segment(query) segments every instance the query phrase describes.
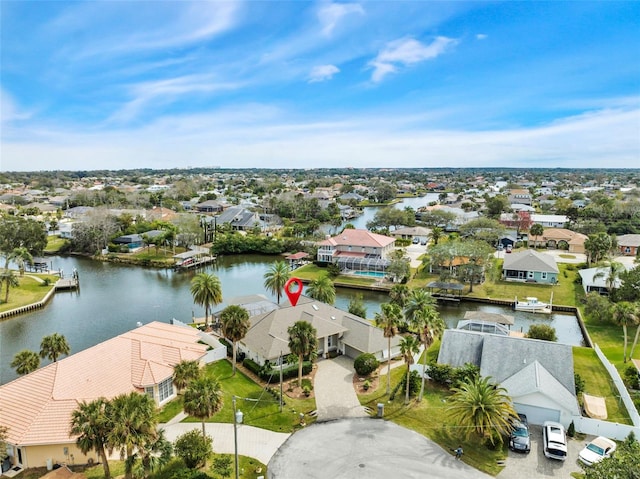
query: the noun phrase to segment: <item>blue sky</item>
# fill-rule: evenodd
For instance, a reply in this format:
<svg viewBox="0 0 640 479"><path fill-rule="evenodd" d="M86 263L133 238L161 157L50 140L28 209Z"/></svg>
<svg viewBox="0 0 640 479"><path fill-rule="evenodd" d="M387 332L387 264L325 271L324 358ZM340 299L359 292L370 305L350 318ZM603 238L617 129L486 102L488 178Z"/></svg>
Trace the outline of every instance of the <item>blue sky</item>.
<svg viewBox="0 0 640 479"><path fill-rule="evenodd" d="M208 167L474 167L640 167L640 2L533 2L411 2L157 1L0 1L0 101L2 123L0 161L1 171Z"/></svg>

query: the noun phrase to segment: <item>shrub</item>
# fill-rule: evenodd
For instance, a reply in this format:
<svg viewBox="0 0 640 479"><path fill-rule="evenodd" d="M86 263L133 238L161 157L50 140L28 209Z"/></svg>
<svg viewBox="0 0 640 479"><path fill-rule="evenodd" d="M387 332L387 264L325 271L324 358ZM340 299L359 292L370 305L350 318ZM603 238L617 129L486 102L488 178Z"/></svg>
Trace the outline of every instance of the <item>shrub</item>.
<svg viewBox="0 0 640 479"><path fill-rule="evenodd" d="M228 357L232 357L233 355L233 347L231 343L227 340L224 338L219 338L218 340L221 344L225 346L227 350L227 355Z"/></svg>
<svg viewBox="0 0 640 479"><path fill-rule="evenodd" d="M638 371L635 366L631 365L625 369L624 374L624 381L630 389L640 389L640 379Z"/></svg>
<svg viewBox="0 0 640 479"><path fill-rule="evenodd" d="M577 373L576 374L575 372L574 377L576 396L579 396L584 390L585 386L585 382L583 378Z"/></svg>
<svg viewBox="0 0 640 479"><path fill-rule="evenodd" d="M218 456L214 458L213 464L211 468L212 472L213 472L223 477L230 477L232 472L232 462L231 457L226 455L221 455L223 456Z"/></svg>
<svg viewBox="0 0 640 479"><path fill-rule="evenodd" d="M356 372L359 376L367 376L378 369L379 363L375 356L370 353L363 353L356 358L354 362L354 368Z"/></svg>
<svg viewBox="0 0 640 479"><path fill-rule="evenodd" d="M575 435L575 428L574 421L571 421L571 422L567 430L567 435L570 437L574 437Z"/></svg>
<svg viewBox="0 0 640 479"><path fill-rule="evenodd" d="M536 339L554 342L558 340L557 339L556 330L552 327L548 325L544 324L533 324L529 329L525 337L532 339Z"/></svg>
<svg viewBox="0 0 640 479"><path fill-rule="evenodd" d="M195 469L200 467L205 464L206 460L211 455L213 439L209 436L203 437L201 433L198 429L194 429L185 433L177 438L174 445L175 454L182 459L187 467L191 469Z"/></svg>
<svg viewBox="0 0 640 479"><path fill-rule="evenodd" d="M417 371L412 371L409 376L409 395L410 397L418 393L421 386L421 382L420 377ZM393 400L397 394L405 395L407 376L408 375L404 374L402 379L396 386L393 390L390 396L390 400Z"/></svg>
<svg viewBox="0 0 640 479"><path fill-rule="evenodd" d="M304 385L302 389L303 389L303 391L304 395L308 397L310 395L311 389L308 385Z"/></svg>
<svg viewBox="0 0 640 479"><path fill-rule="evenodd" d="M429 370L429 376L436 382L443 385L447 385L451 383L453 375L453 369L450 365L437 363L430 363Z"/></svg>
<svg viewBox="0 0 640 479"><path fill-rule="evenodd" d="M369 380L365 380L363 384L363 389L366 391L368 391L371 385Z"/></svg>
<svg viewBox="0 0 640 479"><path fill-rule="evenodd" d="M479 367L471 363L467 363L461 367L452 369L451 380L454 386L458 386L459 384L468 380L471 380L479 377Z"/></svg>
<svg viewBox="0 0 640 479"><path fill-rule="evenodd" d="M309 391L313 390L313 386L311 380L307 378L303 378L302 381L302 385L303 389L307 387Z"/></svg>
<svg viewBox="0 0 640 479"><path fill-rule="evenodd" d="M242 364L252 372L268 383L272 383L279 382L280 378L280 371L279 367L273 367L267 368L259 366L256 362L248 358L245 358ZM284 368L283 369L283 380L294 378L296 378L298 374L298 365L294 365ZM312 369L312 363L309 361L304 361L302 369L303 375L309 374Z"/></svg>

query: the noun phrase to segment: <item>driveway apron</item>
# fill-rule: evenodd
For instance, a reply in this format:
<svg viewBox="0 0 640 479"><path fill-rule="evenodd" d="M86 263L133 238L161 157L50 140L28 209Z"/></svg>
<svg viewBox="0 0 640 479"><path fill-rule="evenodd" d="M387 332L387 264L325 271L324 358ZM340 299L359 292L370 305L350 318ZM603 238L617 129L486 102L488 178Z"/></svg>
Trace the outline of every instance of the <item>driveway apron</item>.
<svg viewBox="0 0 640 479"><path fill-rule="evenodd" d="M342 355L335 358L319 361L317 367L314 384L318 421L327 421L342 418L348 418L369 417L359 402L353 386L353 376L354 372L352 360Z"/></svg>

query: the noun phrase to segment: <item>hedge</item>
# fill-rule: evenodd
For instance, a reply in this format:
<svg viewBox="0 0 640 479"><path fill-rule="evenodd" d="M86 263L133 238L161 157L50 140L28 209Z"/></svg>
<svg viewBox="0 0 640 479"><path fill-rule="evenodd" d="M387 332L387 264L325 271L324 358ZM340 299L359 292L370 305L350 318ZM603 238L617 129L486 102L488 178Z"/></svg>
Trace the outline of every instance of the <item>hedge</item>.
<svg viewBox="0 0 640 479"><path fill-rule="evenodd" d="M261 366L254 361L248 358L244 358L243 365L252 372L268 383L274 383L279 382L280 376L279 368L268 367L266 368ZM298 374L298 365L283 368L283 380L294 378L297 378ZM304 360L302 370L304 376L310 373L312 369L312 363Z"/></svg>

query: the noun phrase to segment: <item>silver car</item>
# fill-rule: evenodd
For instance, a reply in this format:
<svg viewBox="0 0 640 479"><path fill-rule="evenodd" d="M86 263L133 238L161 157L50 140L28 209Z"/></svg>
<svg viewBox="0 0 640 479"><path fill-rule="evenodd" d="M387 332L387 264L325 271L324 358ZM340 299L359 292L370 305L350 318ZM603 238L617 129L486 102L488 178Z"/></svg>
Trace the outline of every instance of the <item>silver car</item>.
<svg viewBox="0 0 640 479"><path fill-rule="evenodd" d="M565 429L561 424L547 420L543 425L543 448L544 454L547 458L565 461L567 456L567 438Z"/></svg>

